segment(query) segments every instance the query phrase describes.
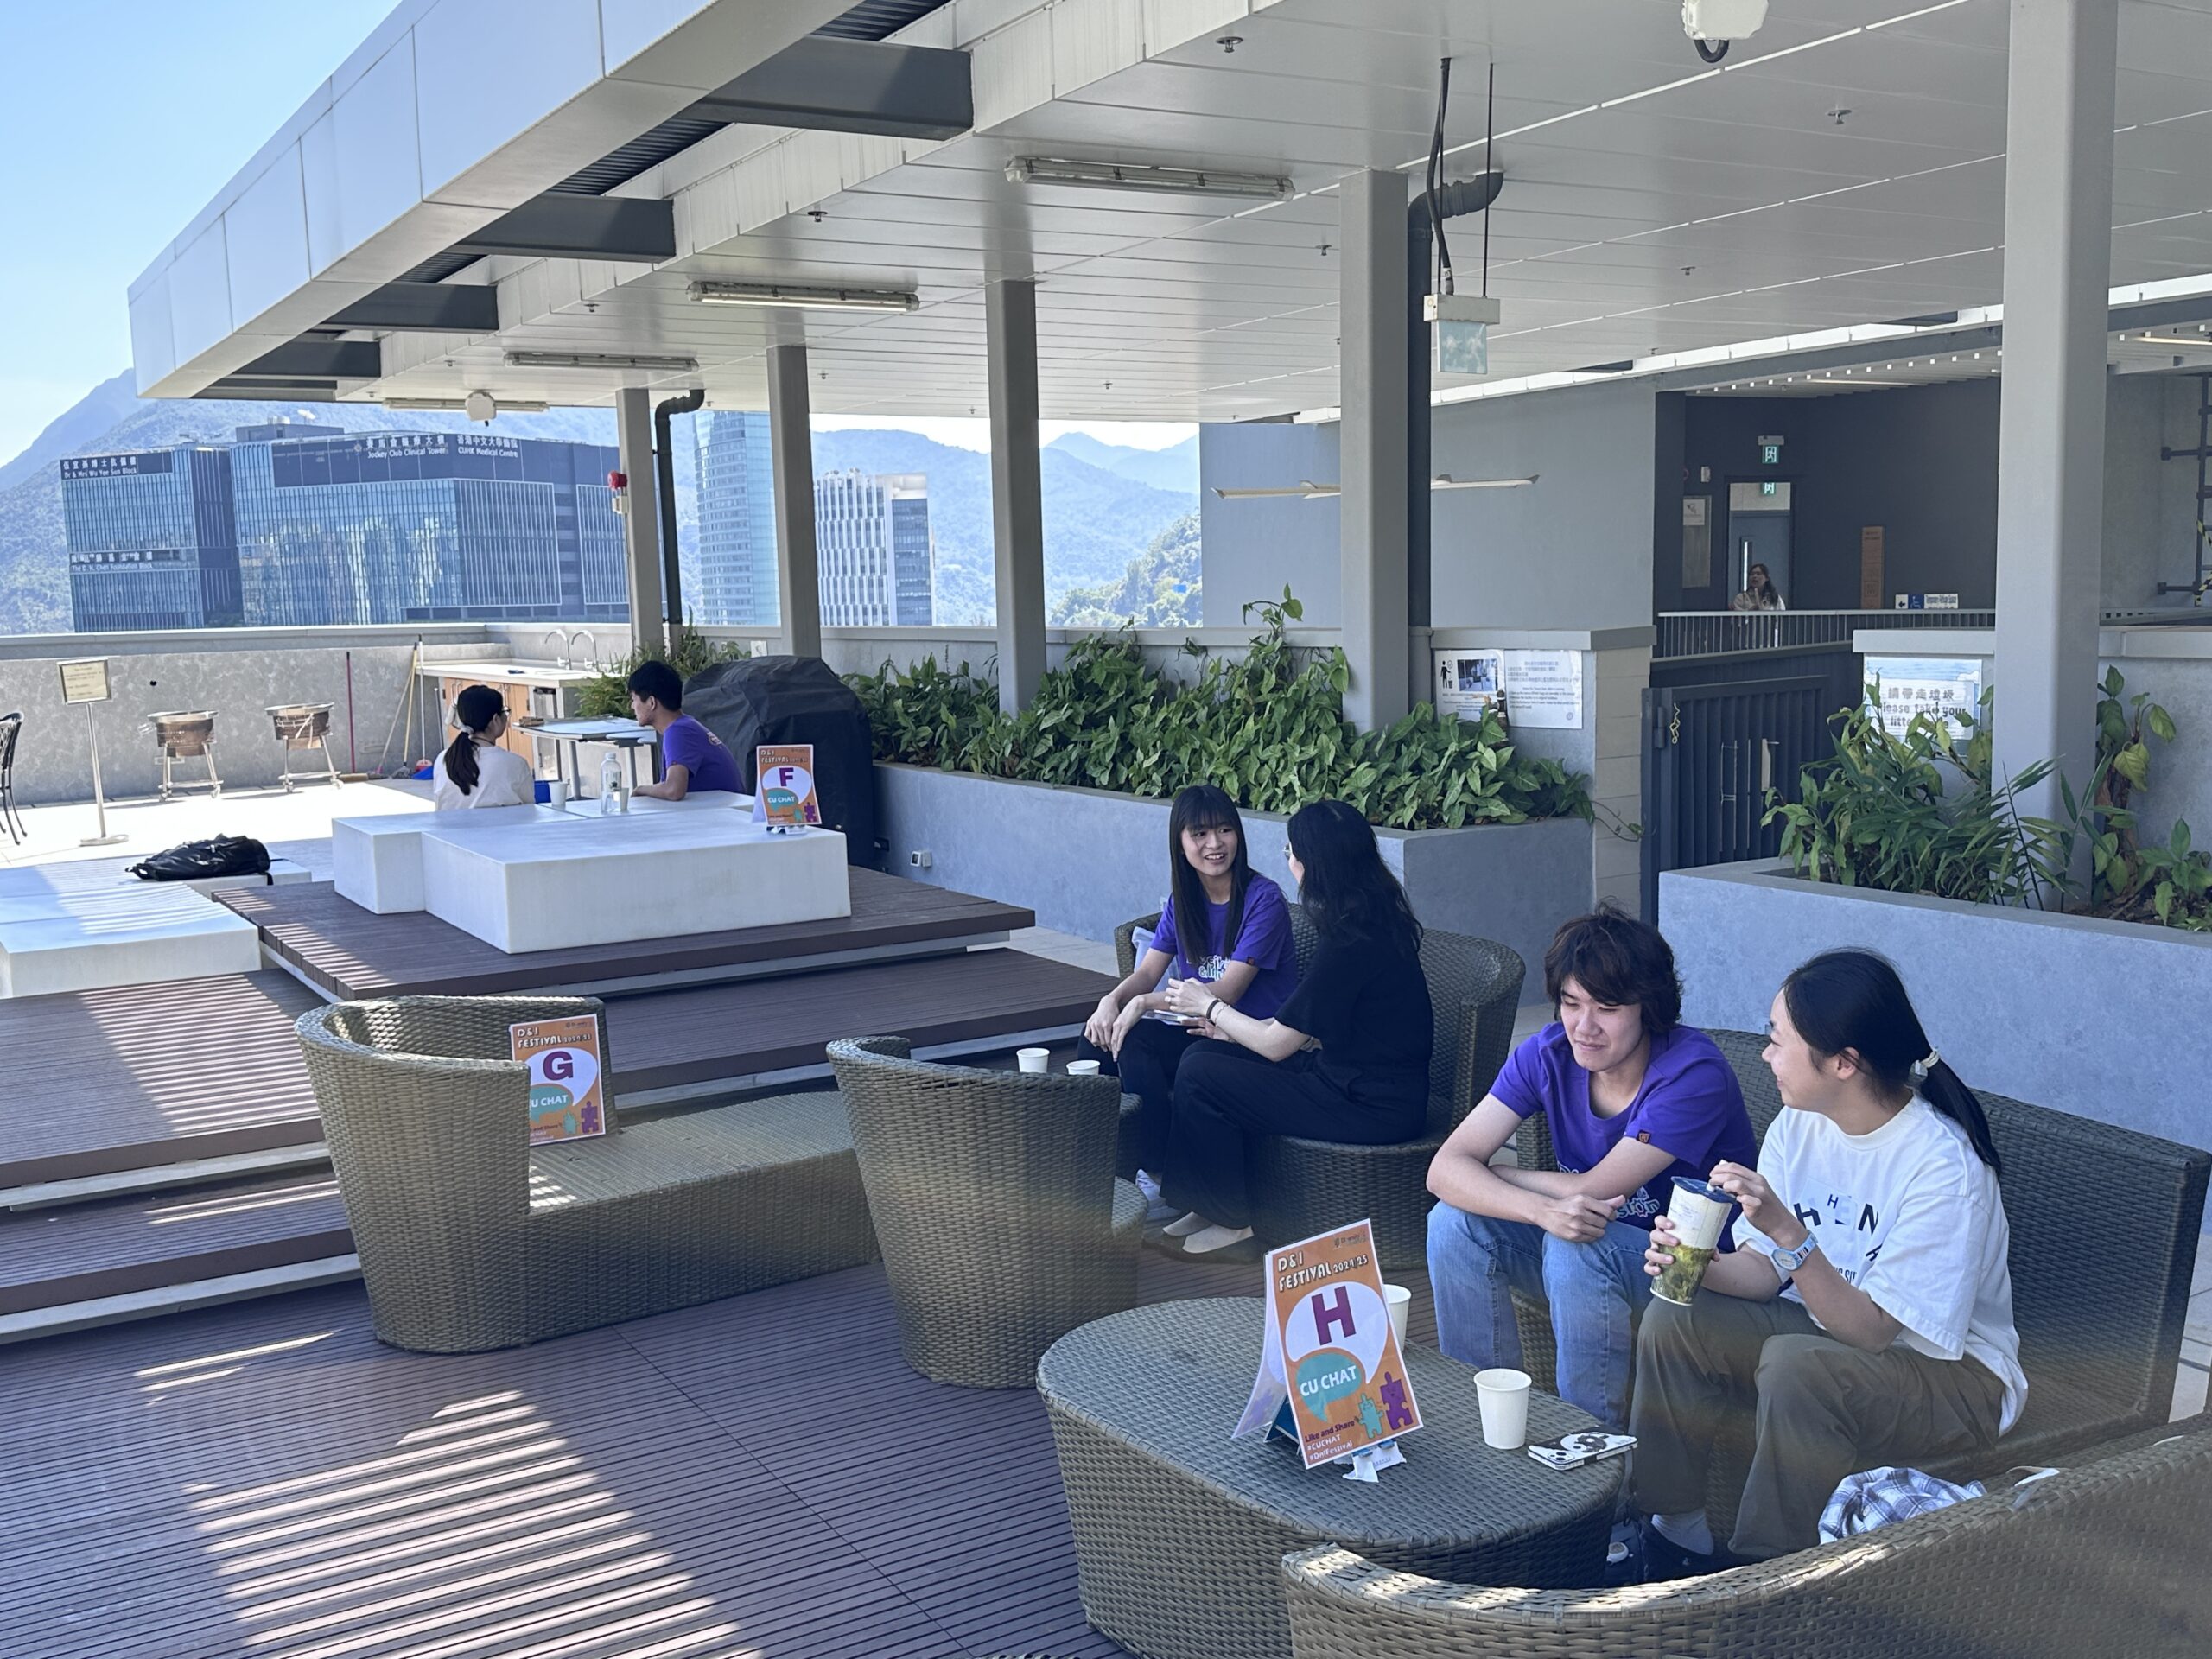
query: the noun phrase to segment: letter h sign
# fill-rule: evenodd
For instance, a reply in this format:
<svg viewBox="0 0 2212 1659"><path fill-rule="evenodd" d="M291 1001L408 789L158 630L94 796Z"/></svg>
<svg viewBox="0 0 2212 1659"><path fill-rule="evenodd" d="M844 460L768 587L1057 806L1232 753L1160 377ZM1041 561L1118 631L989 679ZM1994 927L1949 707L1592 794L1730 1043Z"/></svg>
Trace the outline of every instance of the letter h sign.
<svg viewBox="0 0 2212 1659"><path fill-rule="evenodd" d="M1339 1285L1331 1296L1318 1293L1312 1298L1312 1309L1317 1336L1324 1344L1331 1342L1331 1326L1341 1326L1343 1333L1347 1337L1355 1333L1347 1287Z"/></svg>

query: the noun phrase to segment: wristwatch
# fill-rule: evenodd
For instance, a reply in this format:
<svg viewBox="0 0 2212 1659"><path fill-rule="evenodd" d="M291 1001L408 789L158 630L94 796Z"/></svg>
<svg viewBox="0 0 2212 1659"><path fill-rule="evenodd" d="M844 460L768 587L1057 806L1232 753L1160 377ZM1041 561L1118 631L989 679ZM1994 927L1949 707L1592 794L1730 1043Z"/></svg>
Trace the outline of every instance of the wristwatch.
<svg viewBox="0 0 2212 1659"><path fill-rule="evenodd" d="M1807 1238L1795 1249L1776 1249L1770 1255L1774 1266L1785 1281L1792 1277L1819 1249L1819 1239L1808 1231Z"/></svg>

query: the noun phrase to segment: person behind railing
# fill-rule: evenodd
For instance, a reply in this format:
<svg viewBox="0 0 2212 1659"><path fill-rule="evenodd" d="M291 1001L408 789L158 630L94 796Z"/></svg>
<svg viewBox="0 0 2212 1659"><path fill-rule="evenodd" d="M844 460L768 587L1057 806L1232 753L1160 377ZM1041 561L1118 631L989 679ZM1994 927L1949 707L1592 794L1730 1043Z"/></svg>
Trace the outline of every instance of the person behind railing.
<svg viewBox="0 0 2212 1659"><path fill-rule="evenodd" d="M1433 1027L1429 990L1419 956L1421 931L1401 886L1382 861L1371 825L1344 801L1325 800L1302 807L1288 822L1286 856L1319 938L1313 961L1274 1018L1262 1019L1228 1006L1203 982L1173 979L1166 987L1168 1008L1201 1021L1201 1034L1220 1039L1195 1045L1179 1069L1162 1185L1165 1199L1187 1212L1163 1230L1191 1255L1207 1254L1251 1238L1253 1211L1248 1184L1248 1153L1255 1135L1287 1135L1352 1144L1382 1145L1413 1139L1426 1123Z"/></svg>
<svg viewBox="0 0 2212 1659"><path fill-rule="evenodd" d="M1643 1268L1655 1217L1665 1214L1676 1179L1700 1179L1717 1159L1750 1161L1758 1145L1733 1071L1710 1037L1680 1022L1681 991L1671 949L1659 931L1608 904L1560 927L1544 957L1545 988L1558 1018L1516 1048L1482 1100L1434 1156L1427 1179L1439 1201L1429 1213L1427 1255L1442 1352L1478 1369L1522 1365L1511 1292L1548 1305L1556 1344L1559 1394L1618 1433L1627 1428L1637 1318L1649 1298ZM1491 1165L1526 1119L1541 1115L1559 1166L1555 1171Z"/></svg>
<svg viewBox="0 0 2212 1659"><path fill-rule="evenodd" d="M1287 905L1277 883L1250 868L1241 817L1232 799L1218 787L1200 784L1180 791L1173 802L1168 827L1170 887L1148 947L1130 975L1102 997L1078 1042L1078 1058L1095 1060L1140 1099L1138 1183L1152 1205L1147 1220L1156 1224L1182 1214L1160 1198L1157 1176L1166 1155L1174 1084L1182 1061L1199 1036L1194 1028L1166 1013L1166 976L1201 985L1224 1005L1263 1020L1274 1015L1297 984L1297 969Z"/></svg>
<svg viewBox="0 0 2212 1659"><path fill-rule="evenodd" d="M626 683L634 719L659 734L663 766L662 781L637 788L635 795L680 802L692 792L740 792L741 779L736 760L724 743L697 720L682 714L683 679L673 667L659 660L646 660L629 674Z"/></svg>
<svg viewBox="0 0 2212 1659"><path fill-rule="evenodd" d="M1729 1550L1736 1560L1761 1560L1815 1545L1823 1507L1847 1473L1988 1452L2018 1417L2027 1392L2014 1325L1999 1159L1978 1100L1934 1049L1893 966L1871 951L1824 952L1794 970L1771 1003L1765 1052L1784 1109L1768 1132L1756 1165L1721 1161L1711 1179L1740 1203L1733 1255L1714 1255L1688 1306L1652 1300L1639 1330L1630 1496L1644 1516L1647 1576L1676 1576L1727 1565L1705 1516L1707 1476L1724 1421L1751 1412L1756 1444ZM1656 1276L1671 1262L1676 1236L1663 1217L1655 1225L1645 1271Z"/></svg>
<svg viewBox="0 0 2212 1659"><path fill-rule="evenodd" d="M439 810L529 805L535 800L535 772L525 758L499 746L510 724L504 697L499 690L481 684L464 688L455 698L454 719L461 730L435 762L432 773L434 808Z"/></svg>
<svg viewBox="0 0 2212 1659"><path fill-rule="evenodd" d="M1754 563L1749 568L1746 587L1733 597L1730 608L1737 612L1786 611L1788 607L1783 596L1772 582L1768 569L1764 563Z"/></svg>

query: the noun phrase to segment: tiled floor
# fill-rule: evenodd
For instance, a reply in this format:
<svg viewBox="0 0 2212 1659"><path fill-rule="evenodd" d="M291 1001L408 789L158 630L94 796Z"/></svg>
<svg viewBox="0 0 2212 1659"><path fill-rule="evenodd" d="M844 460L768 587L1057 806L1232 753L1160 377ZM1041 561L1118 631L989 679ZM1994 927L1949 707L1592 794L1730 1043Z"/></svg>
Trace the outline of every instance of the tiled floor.
<svg viewBox="0 0 2212 1659"><path fill-rule="evenodd" d="M20 810L27 839L19 845L0 835L0 868L78 861L103 861L121 868L149 855L185 842L221 835L248 836L327 878L329 825L334 818L424 810L429 802L420 789L388 782L334 785L304 784L290 795L279 789L231 789L219 800L204 793L184 794L169 802L139 798L107 804L106 830L129 837L122 845L90 849L79 843L98 833L98 815L91 803L23 806Z"/></svg>

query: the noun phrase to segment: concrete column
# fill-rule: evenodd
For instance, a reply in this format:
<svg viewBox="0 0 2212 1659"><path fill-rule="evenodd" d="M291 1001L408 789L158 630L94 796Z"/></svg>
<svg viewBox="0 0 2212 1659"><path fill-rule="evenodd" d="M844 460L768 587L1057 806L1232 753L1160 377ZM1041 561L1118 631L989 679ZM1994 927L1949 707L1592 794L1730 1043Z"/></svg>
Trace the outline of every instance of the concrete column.
<svg viewBox="0 0 2212 1659"><path fill-rule="evenodd" d="M2094 756L2093 720L2099 621L2118 0L2013 0L2011 10L2003 383L1999 479L1995 753L2001 776L2054 755L2078 786L2087 781ZM2024 813L2056 817L2059 798L2055 778L2021 798Z"/></svg>
<svg viewBox="0 0 2212 1659"><path fill-rule="evenodd" d="M1045 669L1046 645L1035 287L1030 281L999 280L986 285L988 391L995 560L998 683L1001 709L1011 713L1032 702Z"/></svg>
<svg viewBox="0 0 2212 1659"><path fill-rule="evenodd" d="M1409 708L1409 514L1406 465L1409 390L1407 322L1403 312L1408 295L1408 178L1399 173L1370 171L1345 178L1339 189L1343 253L1340 306L1341 501L1341 637L1351 666L1345 714L1361 730L1387 726Z"/></svg>
<svg viewBox="0 0 2212 1659"><path fill-rule="evenodd" d="M776 526L779 618L783 643L792 656L817 658L822 654L819 571L815 513L807 349L803 343L772 345L767 353L772 475Z"/></svg>
<svg viewBox="0 0 2212 1659"><path fill-rule="evenodd" d="M632 637L636 648L658 655L668 648L663 604L662 553L659 543L651 390L628 386L616 391L616 406L620 467L628 479L625 538Z"/></svg>

